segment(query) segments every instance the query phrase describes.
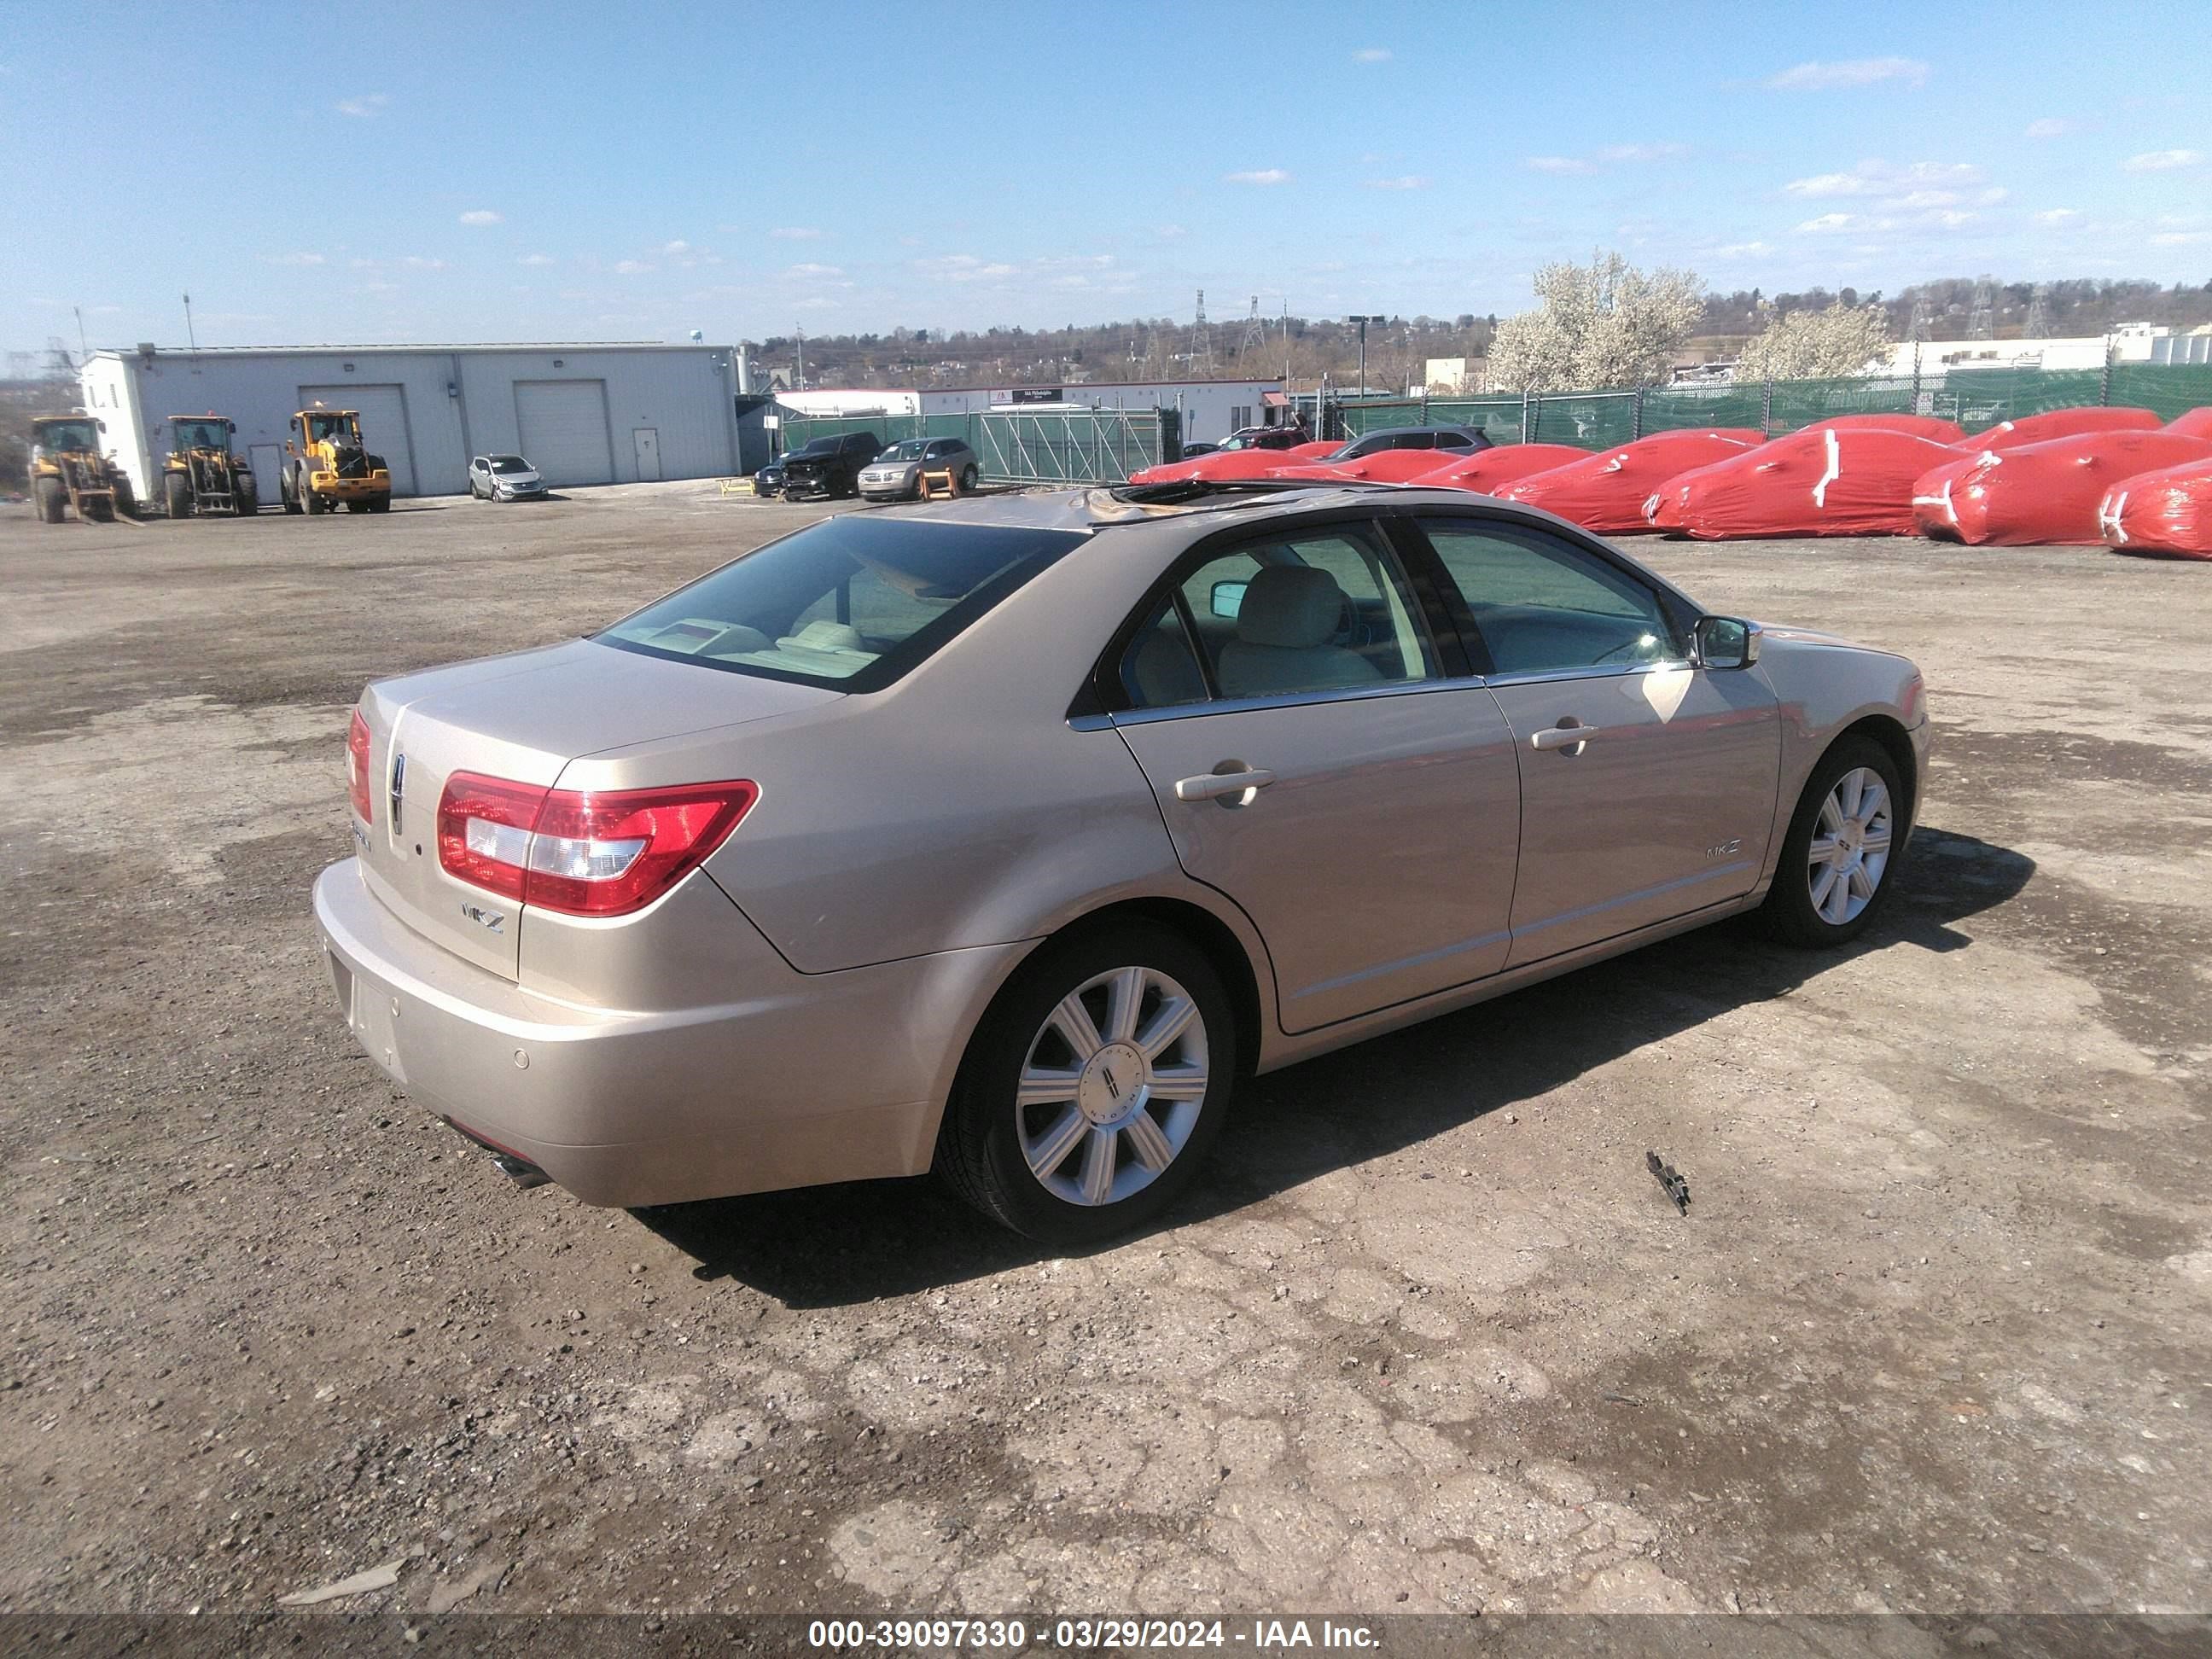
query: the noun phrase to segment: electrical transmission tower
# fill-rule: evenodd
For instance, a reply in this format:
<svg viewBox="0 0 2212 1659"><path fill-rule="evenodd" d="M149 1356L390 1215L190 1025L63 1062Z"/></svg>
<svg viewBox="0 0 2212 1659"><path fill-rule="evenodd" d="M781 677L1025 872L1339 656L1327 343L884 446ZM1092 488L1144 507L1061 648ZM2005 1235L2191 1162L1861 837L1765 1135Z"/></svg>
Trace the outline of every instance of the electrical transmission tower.
<svg viewBox="0 0 2212 1659"><path fill-rule="evenodd" d="M1214 372L1213 340L1212 329L1206 314L1204 291L1200 289L1196 292L1194 319L1191 328L1188 355L1189 372L1192 378L1210 378Z"/></svg>
<svg viewBox="0 0 2212 1659"><path fill-rule="evenodd" d="M2050 289L2048 283L2038 283L2033 288L2024 329L2025 337L2033 339L2048 338L2051 331L2048 307Z"/></svg>
<svg viewBox="0 0 2212 1659"><path fill-rule="evenodd" d="M1249 354L1264 350L1266 347L1265 326L1261 317L1259 297L1255 295L1251 296L1249 317L1244 327L1237 354L1240 366Z"/></svg>
<svg viewBox="0 0 2212 1659"><path fill-rule="evenodd" d="M1973 293L1967 337L1975 340L1989 340L1994 338L1994 284L1990 275L1984 274L1978 279Z"/></svg>

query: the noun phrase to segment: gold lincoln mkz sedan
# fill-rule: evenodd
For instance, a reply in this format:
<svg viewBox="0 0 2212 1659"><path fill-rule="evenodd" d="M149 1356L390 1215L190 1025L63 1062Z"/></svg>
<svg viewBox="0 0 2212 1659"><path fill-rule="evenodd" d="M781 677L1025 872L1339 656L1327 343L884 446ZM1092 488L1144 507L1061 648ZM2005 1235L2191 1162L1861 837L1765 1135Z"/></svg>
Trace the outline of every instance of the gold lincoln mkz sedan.
<svg viewBox="0 0 2212 1659"><path fill-rule="evenodd" d="M1866 927L1893 884L1924 776L1929 731L1920 673L1904 658L1810 631L1716 616L1616 550L1545 514L1446 489L1188 483L999 497L823 520L738 559L586 639L377 682L362 693L348 741L356 854L319 878L313 906L345 1018L391 1081L465 1135L600 1205L647 1205L937 1170L990 1216L1055 1245L1110 1237L1157 1213L1192 1180L1243 1078L1754 908L1797 945L1839 945Z"/></svg>

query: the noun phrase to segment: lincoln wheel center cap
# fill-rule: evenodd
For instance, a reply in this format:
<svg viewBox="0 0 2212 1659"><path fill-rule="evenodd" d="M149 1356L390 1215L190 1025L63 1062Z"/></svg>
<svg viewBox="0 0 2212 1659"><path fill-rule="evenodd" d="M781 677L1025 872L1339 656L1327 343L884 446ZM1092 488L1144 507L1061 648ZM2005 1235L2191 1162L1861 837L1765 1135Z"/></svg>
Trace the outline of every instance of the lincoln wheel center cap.
<svg viewBox="0 0 2212 1659"><path fill-rule="evenodd" d="M1143 1054L1131 1044L1116 1042L1101 1047L1085 1065L1077 1093L1077 1103L1085 1118L1095 1125L1106 1126L1123 1121L1143 1102L1148 1070Z"/></svg>

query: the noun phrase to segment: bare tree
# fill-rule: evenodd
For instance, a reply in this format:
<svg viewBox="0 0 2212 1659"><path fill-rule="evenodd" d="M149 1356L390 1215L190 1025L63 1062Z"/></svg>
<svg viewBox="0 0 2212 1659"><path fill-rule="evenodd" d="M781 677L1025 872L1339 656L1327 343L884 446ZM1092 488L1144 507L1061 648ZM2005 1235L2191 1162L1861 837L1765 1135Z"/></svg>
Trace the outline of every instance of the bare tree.
<svg viewBox="0 0 2212 1659"><path fill-rule="evenodd" d="M1887 310L1878 304L1856 307L1838 304L1824 310L1793 312L1778 319L1749 341L1738 359L1737 375L1745 380L1825 378L1863 374L1881 354L1889 337Z"/></svg>
<svg viewBox="0 0 2212 1659"><path fill-rule="evenodd" d="M1540 268L1534 286L1541 306L1500 323L1490 351L1490 382L1501 389L1539 392L1627 387L1660 381L1702 315L1703 283L1692 272L1663 269L1647 274L1612 252L1597 254L1588 267L1564 262Z"/></svg>

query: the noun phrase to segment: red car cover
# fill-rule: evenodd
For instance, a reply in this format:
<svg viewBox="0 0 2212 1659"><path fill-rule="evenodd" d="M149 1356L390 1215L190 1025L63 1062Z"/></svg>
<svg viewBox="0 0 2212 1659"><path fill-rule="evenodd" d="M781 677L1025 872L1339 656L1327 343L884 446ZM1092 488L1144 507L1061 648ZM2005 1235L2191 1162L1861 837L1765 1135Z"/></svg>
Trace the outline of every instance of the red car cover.
<svg viewBox="0 0 2212 1659"><path fill-rule="evenodd" d="M1954 422L1930 416L1899 413L1871 413L1840 416L1810 423L1805 429L1866 428L1901 432L1954 447L1966 441L1966 435L1963 428Z"/></svg>
<svg viewBox="0 0 2212 1659"><path fill-rule="evenodd" d="M1755 429L1687 429L1657 434L1521 478L1494 491L1498 497L1544 508L1595 532L1613 533L1646 530L1644 504L1665 481L1686 471L1740 454L1763 442L1762 434Z"/></svg>
<svg viewBox="0 0 2212 1659"><path fill-rule="evenodd" d="M2052 410L2002 422L1972 436L1967 441L1978 450L2011 450L2057 438L2103 431L2154 428L2160 424L2158 416L2149 410L2094 406Z"/></svg>
<svg viewBox="0 0 2212 1659"><path fill-rule="evenodd" d="M2116 550L2159 552L2212 561L2212 459L2137 475L2120 482L2107 492L2098 506L2098 521L2103 541Z"/></svg>
<svg viewBox="0 0 2212 1659"><path fill-rule="evenodd" d="M1138 484L1160 483L1192 478L1217 479L1260 478L1269 476L1273 469L1282 465L1286 451L1251 450L1217 451L1190 459L1141 469L1131 475L1129 483Z"/></svg>
<svg viewBox="0 0 2212 1659"><path fill-rule="evenodd" d="M1297 445L1279 453L1283 458L1298 461L1314 460L1330 454L1345 447L1342 442L1332 440L1310 441Z"/></svg>
<svg viewBox="0 0 2212 1659"><path fill-rule="evenodd" d="M1407 483L1465 458L1463 452L1440 453L1433 449L1386 450L1349 462L1330 465L1315 463L1278 465L1269 475L1277 478L1340 482Z"/></svg>
<svg viewBox="0 0 2212 1659"><path fill-rule="evenodd" d="M1923 534L1980 545L2021 545L2100 542L2099 504L2117 484L2138 474L2212 457L2212 441L2153 430L2094 432L1979 455L1930 471L1914 488L1914 511Z"/></svg>
<svg viewBox="0 0 2212 1659"><path fill-rule="evenodd" d="M1492 495L1504 483L1586 459L1589 452L1570 446L1540 443L1502 446L1449 462L1419 479L1425 486L1445 486Z"/></svg>
<svg viewBox="0 0 2212 1659"><path fill-rule="evenodd" d="M2212 406L2204 406L2190 410L2166 424L2163 430L2187 436L2212 438Z"/></svg>
<svg viewBox="0 0 2212 1659"><path fill-rule="evenodd" d="M1865 426L1802 429L1749 452L1678 476L1653 496L1650 515L1651 527L1705 539L1765 537L1908 535L1915 532L1911 500L1915 479L1957 453L1949 447L1905 433Z"/></svg>

